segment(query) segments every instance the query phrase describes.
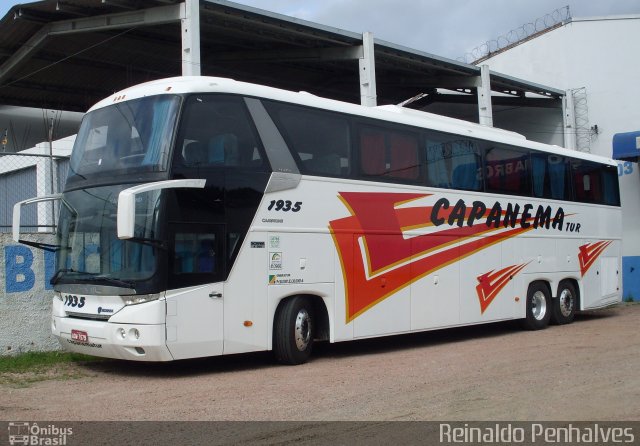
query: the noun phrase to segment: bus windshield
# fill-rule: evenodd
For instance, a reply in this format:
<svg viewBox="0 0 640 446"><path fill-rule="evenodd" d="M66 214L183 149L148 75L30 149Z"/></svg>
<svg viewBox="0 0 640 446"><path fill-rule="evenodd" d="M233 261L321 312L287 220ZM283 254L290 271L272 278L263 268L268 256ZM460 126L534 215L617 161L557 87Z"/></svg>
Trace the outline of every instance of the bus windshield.
<svg viewBox="0 0 640 446"><path fill-rule="evenodd" d="M57 261L58 270L54 278L54 282L67 283L82 283L105 282L101 284L133 288L132 284L125 283L148 279L155 272L157 250L154 246L140 242L140 240L151 240L157 236L160 192L142 194L136 205L135 234L137 241L121 240L117 238L117 201L119 192L128 185L116 185L66 192L64 198L60 213L57 241L58 246Z"/></svg>
<svg viewBox="0 0 640 446"><path fill-rule="evenodd" d="M133 169L137 171L166 171L179 108L180 97L172 95L159 95L123 102L93 111L87 114L83 120L75 142L70 163L70 176L77 175L84 179L90 174L125 173Z"/></svg>

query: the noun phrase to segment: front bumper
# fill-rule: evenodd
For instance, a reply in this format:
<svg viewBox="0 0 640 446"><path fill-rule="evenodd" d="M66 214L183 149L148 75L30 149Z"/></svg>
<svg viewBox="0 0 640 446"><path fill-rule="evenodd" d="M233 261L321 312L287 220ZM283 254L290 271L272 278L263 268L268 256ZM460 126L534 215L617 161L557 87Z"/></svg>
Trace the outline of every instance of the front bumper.
<svg viewBox="0 0 640 446"><path fill-rule="evenodd" d="M174 360L166 346L166 331L165 324L133 324L111 323L107 321L82 319L67 317L53 316L52 323L52 333L58 340L63 348L70 351L89 355L119 359L142 361L168 361ZM82 342L72 339L71 333L73 329L87 333L88 337L87 342Z"/></svg>

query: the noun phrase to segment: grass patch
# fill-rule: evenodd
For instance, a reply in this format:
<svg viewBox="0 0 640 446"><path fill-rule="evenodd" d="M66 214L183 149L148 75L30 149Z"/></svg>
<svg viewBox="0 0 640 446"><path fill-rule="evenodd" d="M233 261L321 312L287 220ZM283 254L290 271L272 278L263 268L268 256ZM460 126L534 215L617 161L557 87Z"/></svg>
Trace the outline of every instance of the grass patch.
<svg viewBox="0 0 640 446"><path fill-rule="evenodd" d="M0 356L0 385L8 385L14 387L24 387L35 382L54 379L62 380L79 378L89 376L87 370L77 366L88 363L100 361L103 359L76 353L62 352L29 352L11 356Z"/></svg>

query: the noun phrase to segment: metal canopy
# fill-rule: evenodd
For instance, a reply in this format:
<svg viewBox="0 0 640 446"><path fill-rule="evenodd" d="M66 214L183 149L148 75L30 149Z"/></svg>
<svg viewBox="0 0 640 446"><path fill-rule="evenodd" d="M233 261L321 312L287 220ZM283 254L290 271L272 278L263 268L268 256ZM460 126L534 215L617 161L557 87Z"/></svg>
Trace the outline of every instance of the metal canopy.
<svg viewBox="0 0 640 446"><path fill-rule="evenodd" d="M149 80L180 75L182 64L181 20L185 5L178 0L46 0L14 6L0 23L0 104L83 111L102 98L120 89ZM362 57L368 50L362 35L320 25L221 0L200 0L200 22L201 73L268 85L291 90L304 90L318 95L356 103L361 103ZM415 108L435 102L478 103L477 92L481 85L481 68L374 39L375 79L378 104L395 104L424 92L426 98L415 102ZM491 72L490 85L491 91L505 93L498 99L501 104L560 107L564 91L538 85ZM441 89L447 89L455 94L444 94ZM530 98L527 93L539 95L537 99Z"/></svg>

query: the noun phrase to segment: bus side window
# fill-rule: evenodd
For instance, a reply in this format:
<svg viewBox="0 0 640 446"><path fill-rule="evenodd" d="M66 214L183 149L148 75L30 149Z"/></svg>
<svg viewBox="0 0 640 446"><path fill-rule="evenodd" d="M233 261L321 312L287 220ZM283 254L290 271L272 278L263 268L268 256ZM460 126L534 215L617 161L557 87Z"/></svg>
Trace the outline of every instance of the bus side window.
<svg viewBox="0 0 640 446"><path fill-rule="evenodd" d="M350 125L348 120L342 116L329 112L313 109L306 107L264 101L264 105L286 142L298 164L301 173L321 176L348 177L351 171L350 161L351 151Z"/></svg>
<svg viewBox="0 0 640 446"><path fill-rule="evenodd" d="M360 133L360 155L362 171L365 175L376 176L384 175L386 171L386 152L384 135L382 131L371 129L363 129Z"/></svg>
<svg viewBox="0 0 640 446"><path fill-rule="evenodd" d="M451 173L450 148L447 148L445 143L441 143L434 141L426 140L426 147L427 171L427 185L429 186L443 188L451 188Z"/></svg>
<svg viewBox="0 0 640 446"><path fill-rule="evenodd" d="M176 231L173 238L173 251L171 273L172 286L179 287L211 282L215 280L222 270L223 259L221 255L221 241L218 234L207 229L207 225L185 225L190 227L182 229L176 226Z"/></svg>
<svg viewBox="0 0 640 446"><path fill-rule="evenodd" d="M184 165L190 167L195 167L204 164L207 158L207 154L205 148L201 142L197 141L190 141L185 143L182 152L182 160Z"/></svg>
<svg viewBox="0 0 640 446"><path fill-rule="evenodd" d="M398 178L414 181L418 179L420 174L418 151L418 141L415 136L401 133L391 133L389 137L389 149L390 153L389 160L389 175Z"/></svg>
<svg viewBox="0 0 640 446"><path fill-rule="evenodd" d="M486 151L485 170L487 191L490 192L527 196L531 194L530 186L529 157L527 152L499 146L489 147Z"/></svg>
<svg viewBox="0 0 640 446"><path fill-rule="evenodd" d="M187 100L178 139L177 147L182 147L181 151L176 149L175 161L176 165L191 168L205 168L234 167L258 169L266 167L257 135L241 98L214 94L191 95Z"/></svg>
<svg viewBox="0 0 640 446"><path fill-rule="evenodd" d="M481 170L481 158L477 144L472 141L462 140L455 140L450 143L451 147L450 153L452 174L451 175L453 189L478 191L483 187L479 173Z"/></svg>
<svg viewBox="0 0 640 446"><path fill-rule="evenodd" d="M617 173L617 168L613 166L601 166L601 172L603 188L603 194L604 204L616 206L620 206L619 179Z"/></svg>
<svg viewBox="0 0 640 446"><path fill-rule="evenodd" d="M604 203L602 192L602 184L600 173L600 165L589 161L574 159L572 162L572 174L576 200L582 202L600 204Z"/></svg>
<svg viewBox="0 0 640 446"><path fill-rule="evenodd" d="M360 149L361 171L366 176L380 176L386 178L392 178L412 183L420 179L420 158L418 152L418 138L416 134L408 132L369 127L361 127L360 132Z"/></svg>
<svg viewBox="0 0 640 446"><path fill-rule="evenodd" d="M238 139L236 135L231 133L224 133L211 138L208 145L208 162L211 164L223 164L227 166L236 166L240 165L240 154L238 144Z"/></svg>
<svg viewBox="0 0 640 446"><path fill-rule="evenodd" d="M531 153L531 167L533 196L539 198L549 198L561 200L568 200L572 199L568 173L568 163L565 157L559 155L544 153Z"/></svg>
<svg viewBox="0 0 640 446"><path fill-rule="evenodd" d="M427 135L426 145L427 177L427 186L447 188L462 190L482 190L481 174L481 158L478 146L474 141L462 139L448 135L439 138L435 133Z"/></svg>

